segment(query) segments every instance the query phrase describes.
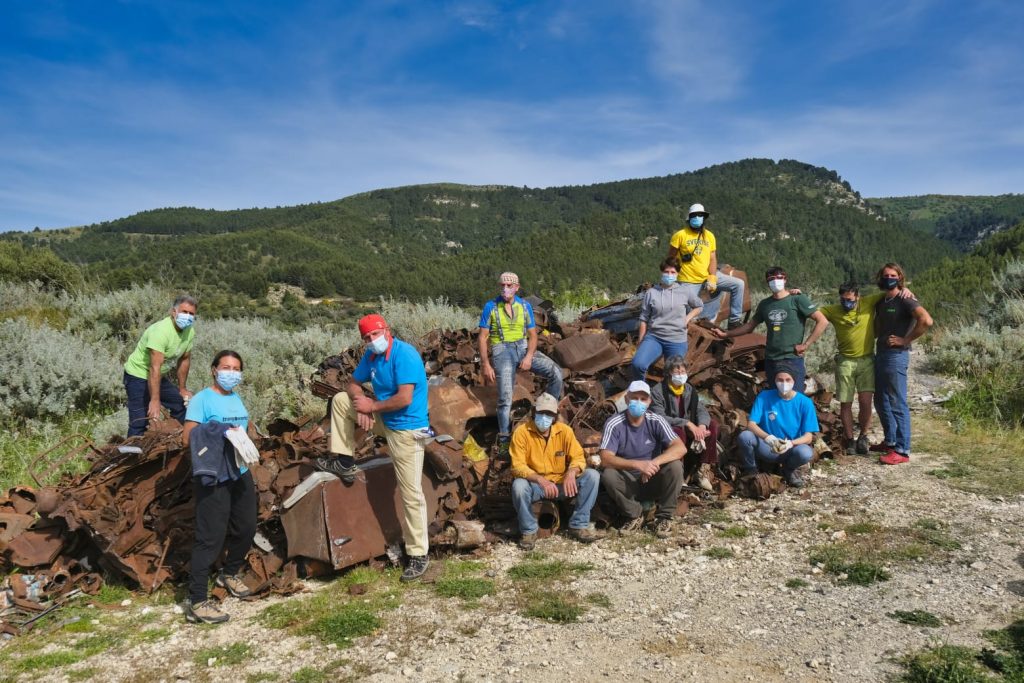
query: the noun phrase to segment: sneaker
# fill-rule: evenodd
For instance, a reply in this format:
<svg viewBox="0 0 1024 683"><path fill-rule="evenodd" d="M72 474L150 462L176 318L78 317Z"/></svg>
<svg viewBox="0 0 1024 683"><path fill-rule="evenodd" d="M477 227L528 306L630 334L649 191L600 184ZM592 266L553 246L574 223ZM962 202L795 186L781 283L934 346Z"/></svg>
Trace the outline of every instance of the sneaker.
<svg viewBox="0 0 1024 683"><path fill-rule="evenodd" d="M897 465L909 462L910 458L893 450L891 450L884 455L879 457L879 463L887 465Z"/></svg>
<svg viewBox="0 0 1024 683"><path fill-rule="evenodd" d="M744 324L742 320L729 320L727 325L727 329L730 330L735 329L740 327Z"/></svg>
<svg viewBox="0 0 1024 683"><path fill-rule="evenodd" d="M401 582L408 582L418 580L425 574L429 564L428 556L424 555L422 556L409 556L407 565L400 578Z"/></svg>
<svg viewBox="0 0 1024 683"><path fill-rule="evenodd" d="M518 542L518 547L525 551L530 551L534 549L536 543L537 535L535 532L530 534L522 534L520 539Z"/></svg>
<svg viewBox="0 0 1024 683"><path fill-rule="evenodd" d="M189 599L185 604L185 614L186 620L190 623L204 623L213 624L222 623L228 621L230 617L224 612L211 600L206 600L193 605Z"/></svg>
<svg viewBox="0 0 1024 683"><path fill-rule="evenodd" d="M223 587L227 590L229 594L236 598L243 598L251 595L252 591L244 582L238 574L232 575L221 572L216 576L215 585Z"/></svg>
<svg viewBox="0 0 1024 683"><path fill-rule="evenodd" d="M709 492L713 491L713 486L711 480L711 464L705 463L700 466L697 475L698 486L702 489Z"/></svg>
<svg viewBox="0 0 1024 683"><path fill-rule="evenodd" d="M636 532L642 529L643 523L643 516L631 519L630 519L619 528L619 532L622 534L627 534Z"/></svg>
<svg viewBox="0 0 1024 683"><path fill-rule="evenodd" d="M665 518L658 518L654 520L651 528L655 536L660 539L666 539L671 536L672 528L672 520Z"/></svg>
<svg viewBox="0 0 1024 683"><path fill-rule="evenodd" d="M497 442L497 456L500 458L506 458L510 456L510 437L507 435L499 435Z"/></svg>
<svg viewBox="0 0 1024 683"><path fill-rule="evenodd" d="M579 529L575 528L569 528L567 532L568 536L582 543L588 544L604 538L604 533L588 528Z"/></svg>
<svg viewBox="0 0 1024 683"><path fill-rule="evenodd" d="M844 448L846 455L854 455L857 453L856 440L852 438L844 439Z"/></svg>
<svg viewBox="0 0 1024 683"><path fill-rule="evenodd" d="M868 438L866 434L862 433L856 440L855 448L857 454L864 455L868 454L869 450L869 443Z"/></svg>
<svg viewBox="0 0 1024 683"><path fill-rule="evenodd" d="M796 470L785 475L785 480L788 485L794 488L802 488L805 484L802 478Z"/></svg>
<svg viewBox="0 0 1024 683"><path fill-rule="evenodd" d="M348 465L345 461L351 459L337 456L323 456L315 459L315 466L321 470L338 476L344 483L349 484L354 483L360 471L359 467L354 464Z"/></svg>
<svg viewBox="0 0 1024 683"><path fill-rule="evenodd" d="M883 453L887 453L891 451L893 447L893 444L889 444L883 441L877 444L870 446L868 450L871 452Z"/></svg>

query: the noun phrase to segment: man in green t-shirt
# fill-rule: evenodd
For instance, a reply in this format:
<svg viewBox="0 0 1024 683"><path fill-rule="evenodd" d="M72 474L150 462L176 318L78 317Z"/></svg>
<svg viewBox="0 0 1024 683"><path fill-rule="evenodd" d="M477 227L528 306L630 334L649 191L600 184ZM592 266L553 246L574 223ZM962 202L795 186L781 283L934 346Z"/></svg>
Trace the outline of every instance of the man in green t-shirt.
<svg viewBox="0 0 1024 683"><path fill-rule="evenodd" d="M793 376L796 391L804 392L806 371L803 356L807 349L821 336L828 324L825 317L805 294L792 294L786 287L786 273L783 268L777 266L767 269L766 282L773 295L760 301L749 321L739 327L725 331L716 328L713 332L720 340L750 333L762 322L767 326L765 373L769 385L773 384L775 375L779 372L786 372ZM815 326L809 336L804 341L805 323L809 318L815 321Z"/></svg>
<svg viewBox="0 0 1024 683"><path fill-rule="evenodd" d="M135 348L124 364L123 382L126 392L129 417L128 437L145 434L149 419L159 419L161 406L168 409L172 417L180 423L184 423L186 402L192 395L186 387L195 332L193 327L197 305L193 297L184 294L175 300L169 315L150 325L143 333ZM164 376L164 363L170 364L176 360L177 387Z"/></svg>
<svg viewBox="0 0 1024 683"><path fill-rule="evenodd" d="M844 431L846 453L850 455L858 453L864 455L868 453L869 445L867 433L870 423L875 386L874 348L875 342L875 305L886 295L883 291L861 297L856 283L848 282L839 287L839 302L821 307L820 311L835 329L838 350L835 369L836 396L840 403L840 414ZM852 405L855 393L859 407L858 418L859 435L855 440ZM904 298L914 298L910 290L904 288L899 295Z"/></svg>

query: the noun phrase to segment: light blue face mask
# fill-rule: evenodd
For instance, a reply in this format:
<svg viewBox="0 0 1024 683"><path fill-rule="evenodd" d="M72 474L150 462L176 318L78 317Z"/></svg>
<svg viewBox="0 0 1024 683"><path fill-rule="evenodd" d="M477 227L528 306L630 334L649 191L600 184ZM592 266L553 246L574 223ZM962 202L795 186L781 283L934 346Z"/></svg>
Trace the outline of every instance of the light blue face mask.
<svg viewBox="0 0 1024 683"><path fill-rule="evenodd" d="M697 229L702 227L704 222L704 217L698 215L689 217L689 224L691 228Z"/></svg>
<svg viewBox="0 0 1024 683"><path fill-rule="evenodd" d="M534 422L539 431L543 432L548 430L552 425L554 421L554 416L541 413L534 414Z"/></svg>
<svg viewBox="0 0 1024 683"><path fill-rule="evenodd" d="M677 280L677 274L667 274L663 273L661 276L661 281L664 286L670 286L674 284Z"/></svg>
<svg viewBox="0 0 1024 683"><path fill-rule="evenodd" d="M630 415L635 418L643 416L646 412L648 408L648 405L639 399L634 399L629 401L627 409Z"/></svg>
<svg viewBox="0 0 1024 683"><path fill-rule="evenodd" d="M235 370L218 370L216 373L216 380L218 385L224 390L230 392L242 382L242 372Z"/></svg>
<svg viewBox="0 0 1024 683"><path fill-rule="evenodd" d="M193 314L182 312L178 312L175 317L175 325L181 330L186 329L193 325L195 318Z"/></svg>
<svg viewBox="0 0 1024 683"><path fill-rule="evenodd" d="M375 338L369 343L369 347L372 352L379 355L386 352L388 345L388 340L386 334L382 334Z"/></svg>

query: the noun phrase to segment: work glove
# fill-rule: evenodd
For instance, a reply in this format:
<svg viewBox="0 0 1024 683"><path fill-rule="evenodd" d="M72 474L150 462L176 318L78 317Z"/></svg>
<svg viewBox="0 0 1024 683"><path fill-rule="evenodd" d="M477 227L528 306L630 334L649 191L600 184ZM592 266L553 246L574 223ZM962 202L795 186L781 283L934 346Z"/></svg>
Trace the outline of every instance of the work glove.
<svg viewBox="0 0 1024 683"><path fill-rule="evenodd" d="M780 442L779 438L773 435L769 434L764 440L771 450L776 451Z"/></svg>
<svg viewBox="0 0 1024 683"><path fill-rule="evenodd" d="M709 275L705 283L705 287L709 294L714 294L717 290L717 276L713 275Z"/></svg>
<svg viewBox="0 0 1024 683"><path fill-rule="evenodd" d="M239 428L231 428L226 431L225 436L234 446L236 455L236 464L239 468L246 467L250 467L258 463L260 459L259 451L243 429Z"/></svg>
<svg viewBox="0 0 1024 683"><path fill-rule="evenodd" d="M793 448L792 441L787 439L785 440L778 440L774 447L774 452L778 454L782 454L788 451Z"/></svg>
<svg viewBox="0 0 1024 683"><path fill-rule="evenodd" d="M703 440L694 439L691 443L690 450L695 453L703 453L706 448L705 444Z"/></svg>

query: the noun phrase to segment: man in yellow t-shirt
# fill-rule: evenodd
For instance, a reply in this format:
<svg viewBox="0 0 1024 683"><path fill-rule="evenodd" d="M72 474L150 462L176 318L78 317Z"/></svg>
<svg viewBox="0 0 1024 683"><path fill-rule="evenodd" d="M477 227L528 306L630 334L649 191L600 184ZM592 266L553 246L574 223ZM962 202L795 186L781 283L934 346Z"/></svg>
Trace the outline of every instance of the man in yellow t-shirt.
<svg viewBox="0 0 1024 683"><path fill-rule="evenodd" d="M135 348L124 364L123 382L126 392L129 417L128 437L142 435L148 427L148 420L159 418L161 405L168 409L172 417L180 423L184 423L186 412L185 403L192 395L186 387L195 332L193 326L196 314L196 299L187 295L181 295L174 301L169 315L150 325L143 333ZM177 387L163 375L164 362L176 362Z"/></svg>
<svg viewBox="0 0 1024 683"><path fill-rule="evenodd" d="M835 328L838 349L835 374L836 396L840 403L840 414L843 426L847 454L867 454L869 446L867 433L870 423L874 390L875 305L886 293L880 292L860 297L858 285L848 281L839 287L839 303L823 306L819 310ZM856 393L859 409L858 418L859 436L854 440L852 403ZM914 297L908 289L902 296Z"/></svg>
<svg viewBox="0 0 1024 683"><path fill-rule="evenodd" d="M714 320L718 315L721 291L730 292L730 310L728 324L729 329L742 325L744 284L741 279L727 275L718 270L716 238L705 224L709 214L702 204L694 204L689 208L688 223L673 235L670 241L668 257L678 259L678 283L699 295L702 289L710 296L699 317Z"/></svg>

